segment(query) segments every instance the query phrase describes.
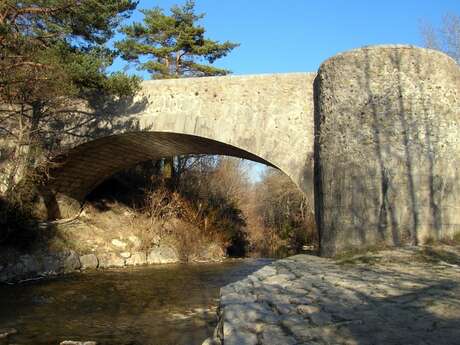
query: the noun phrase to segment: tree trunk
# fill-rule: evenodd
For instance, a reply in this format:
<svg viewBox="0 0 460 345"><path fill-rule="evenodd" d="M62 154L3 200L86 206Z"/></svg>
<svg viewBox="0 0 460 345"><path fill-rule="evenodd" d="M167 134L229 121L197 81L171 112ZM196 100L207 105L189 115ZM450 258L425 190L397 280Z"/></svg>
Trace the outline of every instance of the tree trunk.
<svg viewBox="0 0 460 345"><path fill-rule="evenodd" d="M34 168L35 170L36 165L39 160L40 151L41 143L40 137L38 132L39 130L39 126L43 111L43 105L39 102L34 102L32 105L32 116L30 121L29 138L26 163L26 173L31 173Z"/></svg>
<svg viewBox="0 0 460 345"><path fill-rule="evenodd" d="M163 172L163 180L166 186L172 190L176 189L175 188L175 175L174 161L174 157L166 157L165 159L164 157Z"/></svg>
<svg viewBox="0 0 460 345"><path fill-rule="evenodd" d="M19 129L18 138L14 154L14 166L11 173L8 189L9 192L13 190L19 181L33 178L35 169L40 158L41 146L40 138L38 132L43 109L41 104L38 102L32 103L32 111L29 118L25 117L23 113L20 114L19 123Z"/></svg>

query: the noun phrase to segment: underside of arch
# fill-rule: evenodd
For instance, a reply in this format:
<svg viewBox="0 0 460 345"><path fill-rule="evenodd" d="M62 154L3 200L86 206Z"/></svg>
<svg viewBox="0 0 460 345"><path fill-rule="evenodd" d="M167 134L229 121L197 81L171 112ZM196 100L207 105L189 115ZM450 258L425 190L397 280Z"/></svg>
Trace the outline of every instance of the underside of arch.
<svg viewBox="0 0 460 345"><path fill-rule="evenodd" d="M50 171L50 180L48 187L52 192L81 203L90 192L108 177L123 169L144 161L188 154L199 154L222 155L238 157L265 164L276 168L276 166L255 154L228 144L202 137L191 135L167 132L132 132L123 134L110 136L94 140L81 145L71 150L65 155L56 158L57 167Z"/></svg>

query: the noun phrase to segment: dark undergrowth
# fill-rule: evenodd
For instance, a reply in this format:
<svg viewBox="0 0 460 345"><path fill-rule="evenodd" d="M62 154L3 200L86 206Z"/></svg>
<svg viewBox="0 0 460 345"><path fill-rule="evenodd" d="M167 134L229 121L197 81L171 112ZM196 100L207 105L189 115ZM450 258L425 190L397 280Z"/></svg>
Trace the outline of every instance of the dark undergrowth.
<svg viewBox="0 0 460 345"><path fill-rule="evenodd" d="M21 249L25 249L31 246L37 238L38 230L38 220L34 214L33 209L14 200L8 200L5 198L0 198L0 245L9 246Z"/></svg>
<svg viewBox="0 0 460 345"><path fill-rule="evenodd" d="M460 257L457 252L452 251L448 250L448 247L437 247L427 246L422 249L419 253L419 258L423 261L435 264L446 263L452 265L460 265Z"/></svg>

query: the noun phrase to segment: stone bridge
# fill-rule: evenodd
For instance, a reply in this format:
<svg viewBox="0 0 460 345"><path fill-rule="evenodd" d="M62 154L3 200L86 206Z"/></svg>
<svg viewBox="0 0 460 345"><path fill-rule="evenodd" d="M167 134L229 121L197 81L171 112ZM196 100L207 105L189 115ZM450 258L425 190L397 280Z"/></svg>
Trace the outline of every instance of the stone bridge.
<svg viewBox="0 0 460 345"><path fill-rule="evenodd" d="M214 77L164 80L143 82L141 91L134 101L135 106L130 106L127 114L121 116L115 133L84 144L71 151L64 167L59 171L53 184L56 190L80 201L97 185L118 170L146 160L191 153L200 154L219 154L235 156L260 162L277 167L286 173L303 190L312 180L312 174L303 176L312 171L313 147L313 73L298 74Z"/></svg>
<svg viewBox="0 0 460 345"><path fill-rule="evenodd" d="M322 255L332 255L345 248L385 243L396 245L408 240L414 243L428 239L451 238L460 228L459 112L460 70L454 61L442 53L410 46L378 46L358 49L340 54L324 62L317 73L197 78L144 82L133 106L113 110L121 115L113 118L97 137L73 148L61 160L60 168L53 169L49 186L58 200L74 200L81 203L89 192L113 173L142 161L181 154L221 154L244 158L274 166L287 174L300 189L315 196L315 210Z"/></svg>

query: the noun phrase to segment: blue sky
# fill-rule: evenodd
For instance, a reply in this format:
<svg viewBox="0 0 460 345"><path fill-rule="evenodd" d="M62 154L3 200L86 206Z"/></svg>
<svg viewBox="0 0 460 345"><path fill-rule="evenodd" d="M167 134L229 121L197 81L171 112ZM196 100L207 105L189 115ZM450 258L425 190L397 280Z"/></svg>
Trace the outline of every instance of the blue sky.
<svg viewBox="0 0 460 345"><path fill-rule="evenodd" d="M201 23L206 29L208 38L223 41L227 39L242 44L227 57L215 64L230 69L235 74L250 74L315 71L324 60L339 52L365 45L395 43L421 45L420 22L426 20L438 27L445 13L452 12L460 15L460 0L386 0L382 1L364 0L223 0L196 0L196 12L205 12L206 16ZM141 0L138 8L149 8L157 6L168 10L173 4L181 4L185 1L159 0ZM142 15L137 11L130 20L142 21ZM112 69L120 69L123 65L119 60Z"/></svg>
<svg viewBox="0 0 460 345"><path fill-rule="evenodd" d="M217 66L232 70L234 74L248 74L301 72L316 71L323 60L340 52L366 45L381 44L411 44L421 46L423 42L420 33L421 21L427 21L439 28L443 16L448 13L460 14L460 0L323 0L196 0L196 12L205 12L206 16L201 23L206 29L208 38L221 41L230 40L242 44L228 56L216 63ZM173 4L181 4L185 1L157 0L141 0L138 8L149 8L157 6L168 10ZM263 169L258 165L254 166L252 175L255 179ZM142 21L142 15L137 11L129 21ZM118 60L111 70L123 69L124 63ZM131 68L130 73L137 73Z"/></svg>

